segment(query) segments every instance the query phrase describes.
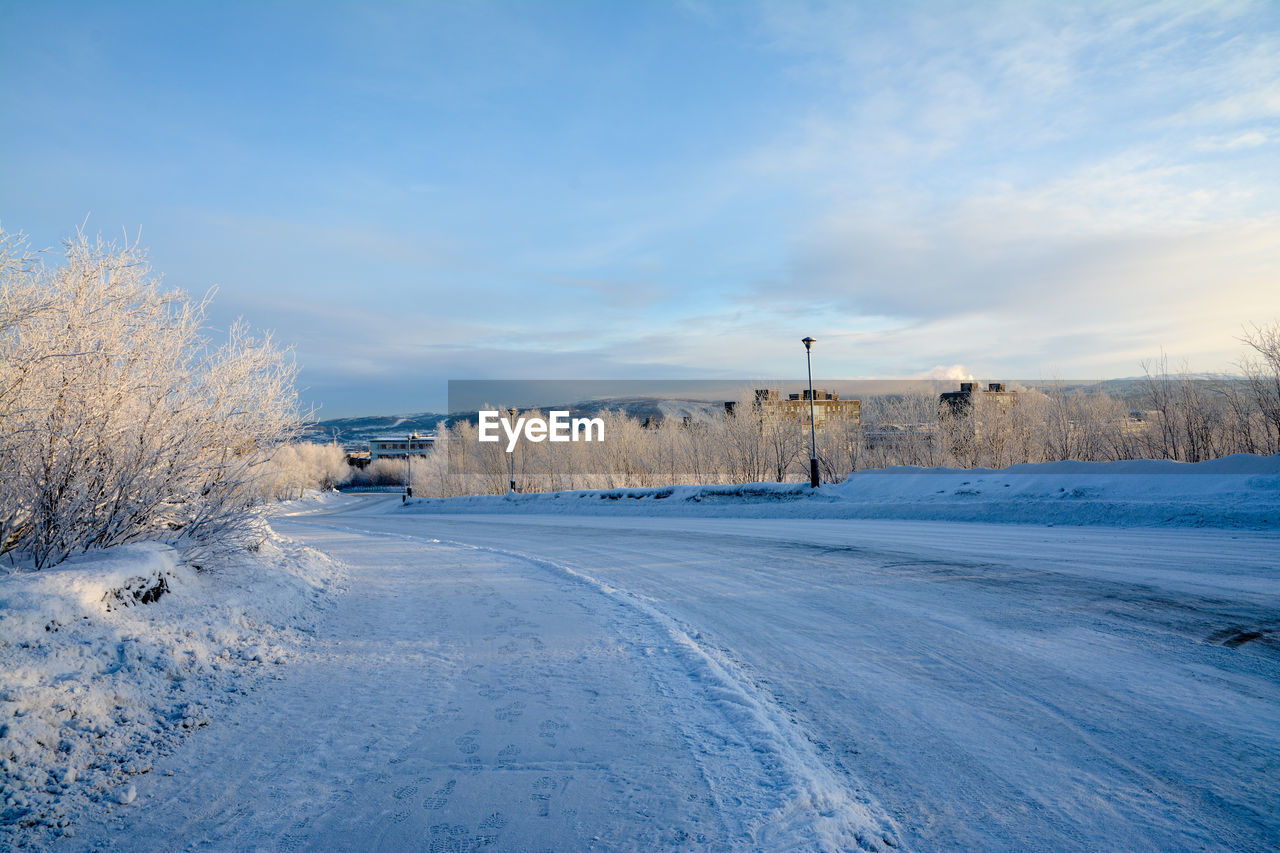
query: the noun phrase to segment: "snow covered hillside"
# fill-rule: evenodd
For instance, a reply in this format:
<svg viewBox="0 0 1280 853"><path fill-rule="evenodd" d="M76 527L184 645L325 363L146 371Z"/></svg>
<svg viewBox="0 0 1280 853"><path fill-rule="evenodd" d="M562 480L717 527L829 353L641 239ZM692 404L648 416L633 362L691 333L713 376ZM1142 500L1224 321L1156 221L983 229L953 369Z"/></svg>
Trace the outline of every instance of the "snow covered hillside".
<svg viewBox="0 0 1280 853"><path fill-rule="evenodd" d="M323 600L341 577L336 563L317 552L272 534L254 552L197 570L180 562L173 547L155 544L129 545L79 557L42 572L0 575L0 798L0 846L49 843L54 836L75 834L75 822L91 801L132 802L136 791L132 779L151 771L154 761L171 751L184 733L205 726L227 705L288 661L313 625Z"/></svg>

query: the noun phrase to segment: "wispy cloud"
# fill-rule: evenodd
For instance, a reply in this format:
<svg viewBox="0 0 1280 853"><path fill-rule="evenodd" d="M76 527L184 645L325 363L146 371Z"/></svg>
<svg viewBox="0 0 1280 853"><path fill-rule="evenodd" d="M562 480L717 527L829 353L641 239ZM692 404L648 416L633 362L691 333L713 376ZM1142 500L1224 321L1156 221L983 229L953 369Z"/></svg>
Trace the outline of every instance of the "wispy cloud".
<svg viewBox="0 0 1280 853"><path fill-rule="evenodd" d="M793 58L793 73L827 93L738 163L755 180L802 187L809 207L793 236L787 269L742 291L742 304L786 317L799 296L821 316L862 330L860 344L875 346L880 364L903 364L913 373L947 360L1106 365L1113 369L1135 353L1170 345L1198 358L1221 358L1241 321L1280 313L1280 297L1268 283L1280 268L1280 157L1275 156L1280 64L1275 8L1253 3L1196 4L1155 2L1138 4L912 4L899 15L868 4L768 4L765 33L771 47Z"/></svg>

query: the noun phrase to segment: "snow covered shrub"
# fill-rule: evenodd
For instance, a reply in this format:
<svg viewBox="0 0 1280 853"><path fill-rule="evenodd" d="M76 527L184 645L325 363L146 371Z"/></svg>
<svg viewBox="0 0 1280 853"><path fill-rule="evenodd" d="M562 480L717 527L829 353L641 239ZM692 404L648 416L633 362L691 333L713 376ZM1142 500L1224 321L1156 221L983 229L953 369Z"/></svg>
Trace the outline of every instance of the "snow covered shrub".
<svg viewBox="0 0 1280 853"><path fill-rule="evenodd" d="M335 444L323 445L305 442L282 445L271 458L271 478L269 494L273 499L284 500L300 497L302 492L308 489L330 490L351 479L353 473L342 448Z"/></svg>
<svg viewBox="0 0 1280 853"><path fill-rule="evenodd" d="M0 553L40 569L77 552L142 539L166 541L188 550L239 544L252 533L265 465L280 443L293 437L300 419L293 383L296 370L287 353L237 323L221 345L214 345L203 329L206 301L194 302L180 291L163 289L138 248L78 237L65 243L65 262L55 267L33 262L21 238L4 239L0 263L0 503Z"/></svg>

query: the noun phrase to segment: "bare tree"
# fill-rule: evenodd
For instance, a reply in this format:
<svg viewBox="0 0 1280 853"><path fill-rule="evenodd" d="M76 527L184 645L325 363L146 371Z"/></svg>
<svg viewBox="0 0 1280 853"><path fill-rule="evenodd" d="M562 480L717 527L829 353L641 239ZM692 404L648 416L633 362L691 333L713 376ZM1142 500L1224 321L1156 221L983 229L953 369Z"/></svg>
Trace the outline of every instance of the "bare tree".
<svg viewBox="0 0 1280 853"><path fill-rule="evenodd" d="M761 446L769 469L769 473L776 482L784 482L802 457L807 444L806 437L807 423L775 407L762 408L757 404L761 438Z"/></svg>
<svg viewBox="0 0 1280 853"><path fill-rule="evenodd" d="M1245 358L1240 363L1255 406L1260 418L1258 447L1261 452L1268 454L1280 453L1280 322L1274 322L1266 326L1256 325L1246 331L1242 341L1253 350L1254 355Z"/></svg>

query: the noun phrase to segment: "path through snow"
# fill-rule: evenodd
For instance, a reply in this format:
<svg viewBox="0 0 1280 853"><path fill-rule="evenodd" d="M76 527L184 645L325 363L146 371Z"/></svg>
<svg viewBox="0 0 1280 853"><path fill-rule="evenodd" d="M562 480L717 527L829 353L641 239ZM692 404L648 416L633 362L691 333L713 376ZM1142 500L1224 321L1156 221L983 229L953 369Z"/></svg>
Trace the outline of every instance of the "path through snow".
<svg viewBox="0 0 1280 853"><path fill-rule="evenodd" d="M786 715L647 603L550 563L416 537L409 529L377 535L321 525L294 528L283 526L350 565L350 589L275 682L249 695L137 781L138 799L130 806L104 805L97 823L85 822L67 846L99 849L381 850L743 848L881 847L897 830L844 776L830 771Z"/></svg>

